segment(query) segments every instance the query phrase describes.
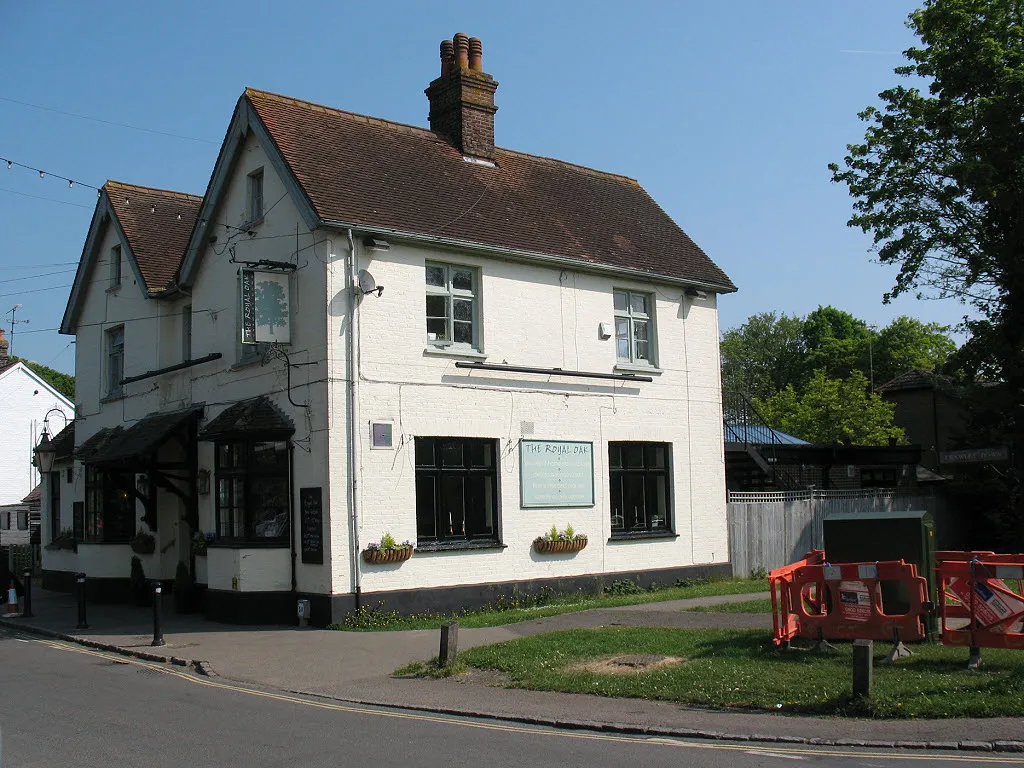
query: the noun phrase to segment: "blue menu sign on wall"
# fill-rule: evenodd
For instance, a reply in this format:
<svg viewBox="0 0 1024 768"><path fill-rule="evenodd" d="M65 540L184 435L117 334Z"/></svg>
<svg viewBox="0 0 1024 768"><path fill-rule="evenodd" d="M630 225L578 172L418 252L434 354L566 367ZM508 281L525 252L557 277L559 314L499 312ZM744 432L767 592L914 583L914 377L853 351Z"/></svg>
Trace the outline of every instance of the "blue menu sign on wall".
<svg viewBox="0 0 1024 768"><path fill-rule="evenodd" d="M593 442L522 440L520 448L521 507L581 507L594 505L594 477Z"/></svg>

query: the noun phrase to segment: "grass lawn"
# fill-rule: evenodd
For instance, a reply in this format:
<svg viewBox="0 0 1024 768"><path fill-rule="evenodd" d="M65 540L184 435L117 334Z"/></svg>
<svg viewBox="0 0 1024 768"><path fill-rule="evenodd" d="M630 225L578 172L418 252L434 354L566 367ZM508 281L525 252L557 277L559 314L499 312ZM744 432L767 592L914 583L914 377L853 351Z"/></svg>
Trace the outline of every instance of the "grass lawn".
<svg viewBox="0 0 1024 768"><path fill-rule="evenodd" d="M372 607L365 607L357 614L352 614L343 622L330 625L329 629L357 631L436 629L446 622L457 620L461 627L472 628L498 626L578 611L710 596L755 593L769 591L768 579L715 579L711 580L695 580L692 584L624 594L554 596L544 599L543 604L521 604L514 599L499 598L499 603L483 609L442 615L422 615L400 616L396 613Z"/></svg>
<svg viewBox="0 0 1024 768"><path fill-rule="evenodd" d="M552 633L469 650L460 655L460 661L472 667L504 671L513 687L672 701L689 705L745 708L811 714L873 716L883 718L919 718L1017 716L1024 714L1024 655L1021 651L982 649L982 671L966 671L968 649L926 644L911 646L915 655L894 665L877 664L889 649L887 644L876 644L874 695L870 705L851 699L852 643L838 643L834 653L776 649L763 631L693 630L617 627ZM647 654L682 658L683 663L641 672L631 670L626 674L602 674L579 668L579 664L626 654Z"/></svg>
<svg viewBox="0 0 1024 768"><path fill-rule="evenodd" d="M684 609L689 612L712 613L741 613L770 614L772 610L771 598L759 598L740 602L717 604L719 605L700 606Z"/></svg>

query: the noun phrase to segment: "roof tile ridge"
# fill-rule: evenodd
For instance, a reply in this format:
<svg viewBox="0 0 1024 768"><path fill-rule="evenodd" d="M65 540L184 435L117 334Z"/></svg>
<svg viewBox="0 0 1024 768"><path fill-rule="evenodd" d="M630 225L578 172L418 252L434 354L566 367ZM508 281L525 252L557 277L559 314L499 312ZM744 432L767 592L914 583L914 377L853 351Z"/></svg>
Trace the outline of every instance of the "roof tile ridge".
<svg viewBox="0 0 1024 768"><path fill-rule="evenodd" d="M624 175L593 168L579 164L555 158L527 153L502 147L496 147L497 151L552 165L565 166L575 170L601 177L607 177L612 179L629 183L642 189L642 185L635 178Z"/></svg>
<svg viewBox="0 0 1024 768"><path fill-rule="evenodd" d="M364 123L403 131L442 141L436 133L427 128L378 117L363 114L324 105L307 100L254 88L246 87L245 96L255 95L285 104L307 108L314 111L341 117Z"/></svg>
<svg viewBox="0 0 1024 768"><path fill-rule="evenodd" d="M185 199L191 201L202 201L204 196L167 189L134 184L109 179L104 183L103 188L108 187L130 189L144 192L148 192Z"/></svg>

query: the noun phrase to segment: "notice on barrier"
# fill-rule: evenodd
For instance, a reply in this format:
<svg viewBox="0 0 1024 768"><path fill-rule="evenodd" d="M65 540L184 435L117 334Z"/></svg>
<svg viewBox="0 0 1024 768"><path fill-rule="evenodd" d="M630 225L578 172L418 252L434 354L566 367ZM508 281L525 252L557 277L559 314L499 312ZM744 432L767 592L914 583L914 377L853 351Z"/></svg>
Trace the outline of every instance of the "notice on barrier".
<svg viewBox="0 0 1024 768"><path fill-rule="evenodd" d="M871 617L871 595L869 589L863 581L841 581L839 585L839 597L840 601L839 608L840 614L844 619L861 622L868 622Z"/></svg>
<svg viewBox="0 0 1024 768"><path fill-rule="evenodd" d="M975 582L975 599L974 610L980 624L985 627L1014 614L1020 614L1024 609L1024 597L1013 596L1004 592L998 592L992 587L1011 591L1001 579L980 579ZM971 591L967 580L962 578L954 578L947 587L961 602L965 608L971 609ZM1024 627L1024 621L1016 620L991 628L992 633L1021 632Z"/></svg>

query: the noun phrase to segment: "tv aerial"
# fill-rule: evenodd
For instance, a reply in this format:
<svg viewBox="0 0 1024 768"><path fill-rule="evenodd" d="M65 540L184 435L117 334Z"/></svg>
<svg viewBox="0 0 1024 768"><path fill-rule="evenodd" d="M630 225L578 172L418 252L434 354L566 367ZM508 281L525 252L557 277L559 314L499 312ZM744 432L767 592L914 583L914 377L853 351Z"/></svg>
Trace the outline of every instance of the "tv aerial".
<svg viewBox="0 0 1024 768"><path fill-rule="evenodd" d="M357 285L361 295L366 295L375 292L379 298L382 294L384 289L384 285L378 285L375 279L370 272L362 268L357 274Z"/></svg>

